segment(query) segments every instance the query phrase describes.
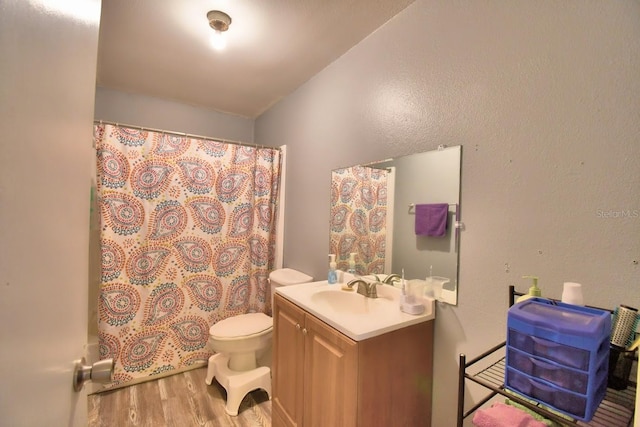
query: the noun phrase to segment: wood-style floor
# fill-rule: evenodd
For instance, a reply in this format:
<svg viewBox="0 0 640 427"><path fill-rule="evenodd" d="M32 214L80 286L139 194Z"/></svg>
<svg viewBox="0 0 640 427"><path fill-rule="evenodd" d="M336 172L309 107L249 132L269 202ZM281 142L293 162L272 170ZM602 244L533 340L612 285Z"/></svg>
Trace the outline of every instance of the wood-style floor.
<svg viewBox="0 0 640 427"><path fill-rule="evenodd" d="M226 390L214 380L211 386L205 385L206 367L204 367L171 376L127 387L88 396L89 408L89 427L121 427L125 426L166 427L216 426L225 427L229 426L242 427L271 427L271 402L263 390L253 391L245 397L240 407L238 416L232 417L225 413Z"/></svg>

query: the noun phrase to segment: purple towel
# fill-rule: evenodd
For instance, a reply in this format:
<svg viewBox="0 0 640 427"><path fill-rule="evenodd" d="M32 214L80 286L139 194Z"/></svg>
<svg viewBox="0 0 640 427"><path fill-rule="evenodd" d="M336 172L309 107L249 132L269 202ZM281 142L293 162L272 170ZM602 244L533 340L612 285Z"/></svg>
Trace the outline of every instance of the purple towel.
<svg viewBox="0 0 640 427"><path fill-rule="evenodd" d="M416 235L436 237L444 237L446 234L449 204L445 203L438 204L417 204L415 207L415 231Z"/></svg>

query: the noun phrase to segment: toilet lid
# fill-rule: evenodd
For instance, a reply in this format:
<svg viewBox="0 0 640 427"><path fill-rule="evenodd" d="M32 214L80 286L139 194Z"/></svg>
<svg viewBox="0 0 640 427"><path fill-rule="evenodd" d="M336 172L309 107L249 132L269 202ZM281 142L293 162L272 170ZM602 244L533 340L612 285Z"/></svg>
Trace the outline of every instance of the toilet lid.
<svg viewBox="0 0 640 427"><path fill-rule="evenodd" d="M209 331L210 335L223 338L230 338L246 336L257 334L265 331L273 327L273 319L263 313L249 313L224 319L211 326Z"/></svg>

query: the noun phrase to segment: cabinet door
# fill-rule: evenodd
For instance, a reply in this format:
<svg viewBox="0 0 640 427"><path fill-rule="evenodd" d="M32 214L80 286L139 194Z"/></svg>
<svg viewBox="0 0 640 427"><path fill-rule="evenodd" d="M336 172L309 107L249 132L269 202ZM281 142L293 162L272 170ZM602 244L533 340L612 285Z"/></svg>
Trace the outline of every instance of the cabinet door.
<svg viewBox="0 0 640 427"><path fill-rule="evenodd" d="M304 355L305 378L304 389L304 427L325 427L330 426L355 427L357 418L357 380L358 376L357 355L357 343L311 315L307 314L303 331L306 337Z"/></svg>
<svg viewBox="0 0 640 427"><path fill-rule="evenodd" d="M272 421L272 427L301 427L303 415L303 373L304 351L304 337L303 333L305 316L304 311L280 296L276 294L274 301L274 321L272 387L273 391L272 404L272 410L274 414Z"/></svg>

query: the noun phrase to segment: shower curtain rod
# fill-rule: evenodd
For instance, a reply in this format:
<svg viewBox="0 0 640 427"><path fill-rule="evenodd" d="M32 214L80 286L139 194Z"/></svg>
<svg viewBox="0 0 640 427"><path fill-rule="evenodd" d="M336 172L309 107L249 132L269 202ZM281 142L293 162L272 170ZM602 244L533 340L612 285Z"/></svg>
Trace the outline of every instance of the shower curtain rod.
<svg viewBox="0 0 640 427"><path fill-rule="evenodd" d="M191 134L181 132L171 131L127 124L102 120L94 120L94 124L104 124L130 128L139 130L148 131L185 137L218 142L254 148L267 148L281 151L280 147L266 147L262 145L247 143L236 141Z"/></svg>

